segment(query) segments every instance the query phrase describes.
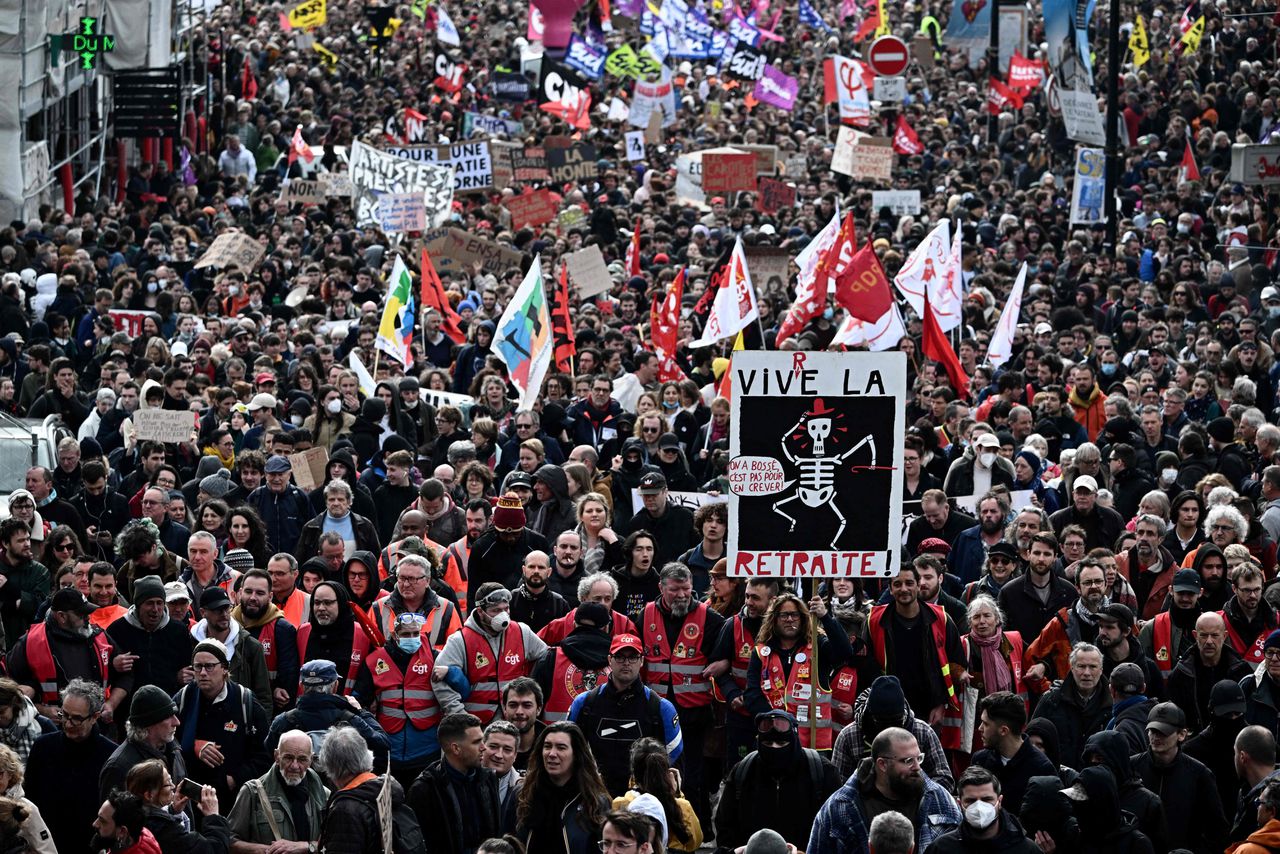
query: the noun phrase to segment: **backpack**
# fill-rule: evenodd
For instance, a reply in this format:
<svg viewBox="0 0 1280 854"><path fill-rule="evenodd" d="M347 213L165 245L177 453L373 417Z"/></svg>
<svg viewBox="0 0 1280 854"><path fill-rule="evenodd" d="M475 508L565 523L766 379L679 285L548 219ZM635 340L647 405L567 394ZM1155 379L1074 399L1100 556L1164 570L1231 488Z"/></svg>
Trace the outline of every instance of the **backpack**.
<svg viewBox="0 0 1280 854"><path fill-rule="evenodd" d="M372 825L382 829L382 838L376 846L386 854L426 854L425 839L415 813L403 801L398 805L394 805L390 773L382 775L383 784L377 797L371 801L347 791L335 792L332 803L339 799L355 800L371 812ZM381 816L385 811L391 815L391 828L382 827ZM386 848L389 829L390 849Z"/></svg>
<svg viewBox="0 0 1280 854"><path fill-rule="evenodd" d="M825 779L825 772L820 755L814 750L807 748L801 748L806 760L807 767L813 795L822 791L822 786ZM735 784L740 789L749 774L757 754L754 750L745 757L736 765L731 773Z"/></svg>
<svg viewBox="0 0 1280 854"><path fill-rule="evenodd" d="M355 713L349 709L343 709L336 718L328 727L321 729L304 730L311 740L314 758L319 756L322 743L329 730L346 724L355 717ZM300 724L300 714L297 709L292 709L282 715L287 724L282 732L302 728Z"/></svg>
<svg viewBox="0 0 1280 854"><path fill-rule="evenodd" d="M647 704L648 719L650 735L658 738L665 743L667 741L665 726L661 710L661 699L658 694L647 687L644 688ZM597 689L589 692L579 715L579 724L589 716L594 716L594 704L607 686L603 685ZM587 732L584 726L582 731Z"/></svg>

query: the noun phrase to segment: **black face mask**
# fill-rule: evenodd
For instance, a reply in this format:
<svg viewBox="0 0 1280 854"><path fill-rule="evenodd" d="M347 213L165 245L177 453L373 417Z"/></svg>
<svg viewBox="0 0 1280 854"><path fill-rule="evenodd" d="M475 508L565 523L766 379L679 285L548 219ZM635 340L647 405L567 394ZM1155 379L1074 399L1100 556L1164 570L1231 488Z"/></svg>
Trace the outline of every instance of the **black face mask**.
<svg viewBox="0 0 1280 854"><path fill-rule="evenodd" d="M632 470L636 470L640 468L642 464L641 457L638 455L633 458L630 456L624 456L622 466L625 469Z"/></svg>
<svg viewBox="0 0 1280 854"><path fill-rule="evenodd" d="M795 759L793 746L789 744L782 746L767 745L762 743L758 745L758 754L767 771L772 774L778 775L794 765Z"/></svg>

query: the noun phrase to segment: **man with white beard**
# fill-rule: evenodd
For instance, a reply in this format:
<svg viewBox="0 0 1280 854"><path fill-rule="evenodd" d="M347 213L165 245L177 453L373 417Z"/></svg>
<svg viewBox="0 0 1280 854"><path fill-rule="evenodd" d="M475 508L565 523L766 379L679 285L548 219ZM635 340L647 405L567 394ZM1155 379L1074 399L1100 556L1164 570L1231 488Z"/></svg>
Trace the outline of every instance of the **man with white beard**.
<svg viewBox="0 0 1280 854"><path fill-rule="evenodd" d="M292 730L282 735L274 754L274 764L262 777L248 781L239 792L228 819L233 833L232 854L265 854L269 850L281 854L305 854L316 851L321 828L321 816L329 795L318 774L311 768L313 743L310 736L300 730ZM265 804L270 804L273 815L268 813ZM283 815L283 822L275 817Z"/></svg>

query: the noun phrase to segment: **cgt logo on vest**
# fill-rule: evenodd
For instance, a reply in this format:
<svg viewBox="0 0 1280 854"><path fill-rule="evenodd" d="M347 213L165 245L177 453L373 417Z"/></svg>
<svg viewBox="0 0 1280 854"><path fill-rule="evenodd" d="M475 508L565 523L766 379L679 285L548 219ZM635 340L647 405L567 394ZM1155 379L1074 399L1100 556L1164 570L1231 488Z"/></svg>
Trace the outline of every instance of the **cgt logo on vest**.
<svg viewBox="0 0 1280 854"><path fill-rule="evenodd" d="M411 669L413 673L420 675L425 675L429 669L427 665L422 663L419 663L412 665Z"/></svg>
<svg viewBox="0 0 1280 854"><path fill-rule="evenodd" d="M519 654L514 652L510 652L505 655L504 660L508 665L515 666L520 665L521 658Z"/></svg>

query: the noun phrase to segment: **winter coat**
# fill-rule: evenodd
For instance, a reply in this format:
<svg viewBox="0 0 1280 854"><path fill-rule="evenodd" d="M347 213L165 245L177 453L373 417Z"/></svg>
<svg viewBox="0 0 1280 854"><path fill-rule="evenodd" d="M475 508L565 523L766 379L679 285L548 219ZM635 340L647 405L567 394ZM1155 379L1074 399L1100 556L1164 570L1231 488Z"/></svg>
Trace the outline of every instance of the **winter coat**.
<svg viewBox="0 0 1280 854"><path fill-rule="evenodd" d="M1273 818L1266 826L1249 835L1246 842L1235 848L1233 854L1274 854L1280 850L1280 819Z"/></svg>
<svg viewBox="0 0 1280 854"><path fill-rule="evenodd" d="M383 777L368 776L357 785L333 791L325 807L318 847L324 854L382 854L383 850L381 825L379 819L377 799L384 783ZM405 795L402 786L392 778L390 784L393 809L404 803ZM401 810L396 820L406 818ZM437 832L439 828L428 828L426 832Z"/></svg>
<svg viewBox="0 0 1280 854"><path fill-rule="evenodd" d="M426 835L428 853L433 854L463 854L466 849L463 836L464 818L477 823L480 840L500 836L498 781L493 771L482 768L475 771L476 802L479 808L478 814L464 817L459 796L455 789L457 784L443 760L438 760L427 767L412 784L405 801L415 814L421 827L430 830Z"/></svg>
<svg viewBox="0 0 1280 854"><path fill-rule="evenodd" d="M733 849L746 844L752 833L766 826L776 831L788 842L800 849L806 844L816 816L821 807L842 785L842 777L830 761L819 756L823 774L821 780L815 780L807 757L802 754L788 764L782 774L775 776L754 751L736 765L726 779L725 788L715 811L716 844L721 848Z"/></svg>
<svg viewBox="0 0 1280 854"><path fill-rule="evenodd" d="M948 497L956 497L973 495L975 490L974 478L975 457L972 448L967 448L961 457L953 462L947 472L943 488ZM991 471L991 487L1003 486L1012 490L1015 477L1012 464L998 455Z"/></svg>
<svg viewBox="0 0 1280 854"><path fill-rule="evenodd" d="M1146 725L1150 711L1158 703L1144 695L1138 694L1113 705L1113 716L1107 725L1107 730L1120 734L1127 740L1130 754L1140 754L1148 748Z"/></svg>
<svg viewBox="0 0 1280 854"><path fill-rule="evenodd" d="M1181 751L1170 766L1159 769L1149 751L1136 757L1132 765L1145 787L1156 794L1163 804L1170 842L1201 854L1215 854L1222 851L1227 841L1228 821L1222 810L1221 801L1213 776L1207 767Z"/></svg>
<svg viewBox="0 0 1280 854"><path fill-rule="evenodd" d="M1004 805L998 816L999 830L995 838L979 840L975 838L973 829L966 823L936 839L928 848L924 854L968 854L975 851L989 852L989 854L1038 854L1041 850L1037 844L1026 837L1022 827L1014 813L1008 806Z"/></svg>
<svg viewBox="0 0 1280 854"><path fill-rule="evenodd" d="M295 553L300 562L319 555L319 542L327 513L323 512L303 525ZM371 552L376 554L382 549L375 526L369 519L350 510L349 512L355 538L355 550Z"/></svg>
<svg viewBox="0 0 1280 854"><path fill-rule="evenodd" d="M228 854L231 844L230 826L226 818L220 815L203 816L199 822L200 832L186 830L179 817L164 809L144 805L144 826L154 836L162 854Z"/></svg>
<svg viewBox="0 0 1280 854"><path fill-rule="evenodd" d="M467 599L469 603L476 601L476 592L484 582L493 581L500 583L509 590L513 590L521 582L523 558L531 551L538 550L550 554L551 550L545 537L526 527L515 544L510 545L499 539L497 530L490 528L481 533L471 548L467 569Z"/></svg>
<svg viewBox="0 0 1280 854"><path fill-rule="evenodd" d="M1187 719L1187 728L1193 732L1197 731L1207 724L1209 717L1207 704L1208 692L1204 692L1204 705L1201 701L1201 693L1198 684L1202 670L1198 648L1193 647L1179 662L1170 675L1167 684L1167 697L1183 710ZM1224 643L1218 666L1213 669L1212 683L1225 679L1239 682L1252 673L1252 667L1240 657L1229 643Z"/></svg>
<svg viewBox="0 0 1280 854"><path fill-rule="evenodd" d="M249 494L245 503L255 509L263 520L268 542L273 550L296 554L300 534L304 525L313 515L306 495L293 484L287 484L284 492L276 493L264 484Z"/></svg>
<svg viewBox="0 0 1280 854"><path fill-rule="evenodd" d="M1013 757L1006 761L992 749L983 749L973 755L971 764L986 768L1000 781L1004 808L1015 813L1019 813L1029 780L1035 776L1056 774L1056 768L1051 760L1028 739L1024 736L1022 744Z"/></svg>
<svg viewBox="0 0 1280 854"><path fill-rule="evenodd" d="M840 854L867 850L870 825L863 802L863 785L874 776L873 761L869 756L859 766L857 771L823 805L816 818L805 851L809 854ZM925 790L920 802L918 813L912 823L916 828L916 850L925 851L934 840L959 826L964 818L954 798L944 789L925 775Z"/></svg>
<svg viewBox="0 0 1280 854"><path fill-rule="evenodd" d="M1083 761L1086 766L1100 763L1110 768L1117 781L1121 809L1135 816L1139 828L1159 851L1167 850L1169 836L1161 798L1144 787L1132 767L1130 747L1126 738L1115 732L1104 731L1094 734L1087 739L1083 753Z"/></svg>
<svg viewBox="0 0 1280 854"><path fill-rule="evenodd" d="M1086 739L1091 735L1102 730L1111 716L1111 703L1107 681L1103 678L1087 700L1080 695L1073 676L1069 673L1065 679L1056 683L1041 699L1035 709L1034 718L1046 718L1055 726L1059 735L1060 759L1062 763L1075 768L1081 767L1082 755Z"/></svg>
<svg viewBox="0 0 1280 854"><path fill-rule="evenodd" d="M545 484L552 493L552 498L541 504L532 512L528 527L545 537L548 543L555 543L559 535L565 531L575 529L577 522L576 506L569 496L567 473L561 468L551 464L544 464L535 472L535 478Z"/></svg>

